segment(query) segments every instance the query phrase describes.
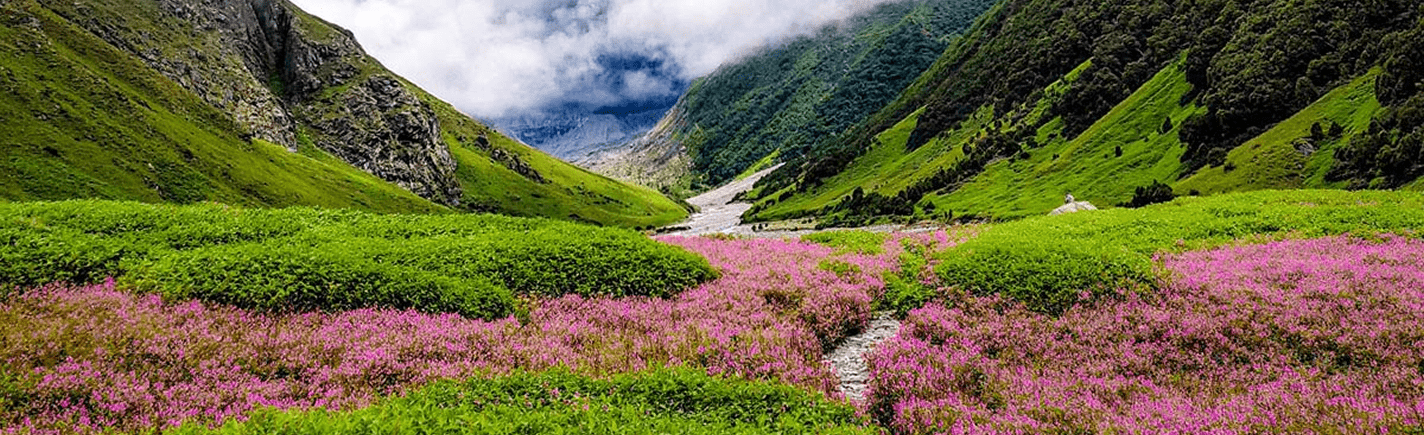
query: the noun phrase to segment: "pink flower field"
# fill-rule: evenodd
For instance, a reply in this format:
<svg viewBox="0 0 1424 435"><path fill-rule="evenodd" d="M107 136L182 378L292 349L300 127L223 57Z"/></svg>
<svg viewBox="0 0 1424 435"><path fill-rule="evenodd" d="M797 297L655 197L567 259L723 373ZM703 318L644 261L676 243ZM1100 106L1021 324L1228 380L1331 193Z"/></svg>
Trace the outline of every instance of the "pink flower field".
<svg viewBox="0 0 1424 435"><path fill-rule="evenodd" d="M113 282L90 286L53 285L16 297L0 308L0 404L9 399L14 406L0 408L0 431L11 433L48 433L144 430L171 427L189 419L210 424L241 416L255 407L350 409L372 403L379 396L401 392L434 379L498 374L517 368L536 370L562 365L595 375L633 371L656 365L685 364L706 368L709 373L778 380L833 394L837 380L821 359L823 348L866 324L871 316L871 302L882 288L881 273L892 268L903 236L895 236L883 255L834 255L830 247L796 241L669 238L662 240L705 255L724 277L670 298L585 299L575 296L535 302L527 316L490 322L412 312L365 310L336 313L273 316L191 302L167 303L156 296L138 295L114 287ZM949 245L947 234L913 236L911 242ZM826 267L827 260L842 264L841 268Z"/></svg>
<svg viewBox="0 0 1424 435"><path fill-rule="evenodd" d="M836 376L822 359L825 350L870 322L874 303L884 289L883 273L897 270L903 242L941 249L954 245L962 233L891 236L882 255L840 254L830 247L797 241L666 237L659 240L705 255L723 276L672 298L585 299L577 296L531 301L527 313L492 322L406 311L367 310L293 315L270 315L132 293L109 283L88 286L52 285L14 297L0 307L0 433L138 432L172 427L188 420L211 424L242 417L257 407L354 409L434 380L566 366L588 374L624 373L662 365L691 365L712 373L780 381L839 397ZM1057 317L1031 312L1015 301L942 289L943 298L911 312L899 333L870 354L871 386L864 408L891 432L1013 434L1056 433L1389 433L1424 422L1424 313L1424 242L1394 236L1373 240L1336 237L1231 247L1158 257L1169 279L1155 293L1126 293L1080 305Z"/></svg>
<svg viewBox="0 0 1424 435"><path fill-rule="evenodd" d="M1018 304L995 297L959 297L912 311L899 336L883 345L871 357L871 409L899 433L1009 434L1028 433L1386 433L1424 421L1424 293L1424 243L1413 239L1387 238L1379 242L1337 237L1226 248L1160 258L1175 279L1155 295L1130 295L1088 306L1079 306L1056 318L1026 311Z"/></svg>

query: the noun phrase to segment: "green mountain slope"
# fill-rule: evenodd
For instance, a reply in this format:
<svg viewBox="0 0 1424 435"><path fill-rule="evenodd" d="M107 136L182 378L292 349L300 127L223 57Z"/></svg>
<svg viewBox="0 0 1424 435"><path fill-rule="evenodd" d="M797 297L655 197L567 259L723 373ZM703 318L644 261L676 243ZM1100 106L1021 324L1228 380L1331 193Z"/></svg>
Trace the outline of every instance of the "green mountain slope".
<svg viewBox="0 0 1424 435"><path fill-rule="evenodd" d="M20 0L0 3L0 169L0 198L15 200L94 198L186 203L206 200L253 206L315 205L391 212L484 211L631 226L657 225L682 219L685 209L654 191L621 183L567 165L497 134L388 71L364 53L347 32L304 13L286 2L242 1L219 5L129 0L69 2Z"/></svg>
<svg viewBox="0 0 1424 435"><path fill-rule="evenodd" d="M239 141L235 123L178 86L152 73L146 66L33 3L12 3L4 5L5 26L0 28L0 55L5 59L0 74L0 113L4 127L0 180L0 196L16 200L92 197L184 202L210 199L245 204L278 205L301 203L335 207L359 203L380 211L410 210L431 211L443 208L343 163L296 154L263 141Z"/></svg>
<svg viewBox="0 0 1424 435"><path fill-rule="evenodd" d="M658 128L629 147L643 151L633 171L626 167L627 153L614 152L611 163L595 158L583 163L609 173L663 187L671 184L673 191L697 190L729 181L772 154L781 160L802 155L816 143L832 138L888 102L938 58L953 36L965 30L979 15L998 0L913 0L888 3L805 37L794 39L719 68L713 73L696 81ZM672 180L664 172L669 165L683 176Z"/></svg>
<svg viewBox="0 0 1424 435"><path fill-rule="evenodd" d="M756 221L823 215L832 223L856 223L887 215L1011 217L1042 214L1060 205L1065 192L1107 206L1130 202L1140 189L1162 182L1180 195L1274 188L1399 187L1424 175L1421 147L1421 77L1424 7L1408 1L1359 2L1346 0L1289 0L1168 2L1152 0L1090 2L1067 0L1008 0L979 19L972 32L956 40L942 57L892 102L860 122L839 139L818 144L804 156L763 180L751 196L758 202L747 217Z"/></svg>

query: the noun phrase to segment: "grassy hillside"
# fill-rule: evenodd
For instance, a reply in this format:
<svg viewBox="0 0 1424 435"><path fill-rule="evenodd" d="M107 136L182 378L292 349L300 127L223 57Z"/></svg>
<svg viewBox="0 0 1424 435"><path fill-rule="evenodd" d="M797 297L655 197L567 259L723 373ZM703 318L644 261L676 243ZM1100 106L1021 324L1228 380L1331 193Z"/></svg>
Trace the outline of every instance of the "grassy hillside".
<svg viewBox="0 0 1424 435"><path fill-rule="evenodd" d="M328 207L352 207L385 212L426 212L446 210L397 186L356 169L311 147L298 154L260 140L245 141L238 126L228 117L142 63L31 1L10 2L3 5L5 26L0 27L0 38L11 43L0 44L0 114L4 125L0 140L0 197L12 200L46 200L76 198L130 199L151 202L217 201L240 205L265 206L312 205Z"/></svg>
<svg viewBox="0 0 1424 435"><path fill-rule="evenodd" d="M685 147L692 158L692 171L703 185L716 185L729 181L772 154L781 160L802 155L816 143L832 138L891 100L937 58L953 36L965 30L979 14L997 2L989 0L920 0L889 3L807 37L799 38L730 64L695 82L677 106L683 123L672 136Z"/></svg>
<svg viewBox="0 0 1424 435"><path fill-rule="evenodd" d="M628 227L655 227L679 221L688 215L687 209L657 191L638 185L617 181L564 162L509 138L465 116L448 104L422 92L422 97L433 107L444 128L444 141L450 148L457 163L456 176L463 189L462 203L464 208L529 217L545 217Z"/></svg>
<svg viewBox="0 0 1424 435"><path fill-rule="evenodd" d="M1105 205L1117 204L1131 200L1136 187L1149 185L1154 181L1172 182L1182 172L1180 157L1184 149L1174 129L1163 132L1161 128L1168 121L1175 125L1199 110L1195 105L1182 106L1180 100L1191 89L1179 64L1165 69L1080 135L1070 140L1063 138L1063 120L1057 119L1036 132L1043 145L1027 153L1027 157L1001 160L987 166L983 172L958 189L926 195L927 201L933 201L939 210L949 210L956 214L984 214L999 217L1013 217L1044 214L1062 204L1064 195L1070 192L1079 199Z"/></svg>
<svg viewBox="0 0 1424 435"><path fill-rule="evenodd" d="M5 3L0 38L14 42L0 45L0 143L0 197L11 200L110 199L181 203L213 201L236 205L274 207L301 205L412 213L479 211L636 227L668 224L687 216L682 206L654 191L621 183L568 165L501 136L394 75L358 49L343 31L282 2L293 15L294 35L346 55L319 61L314 78L272 71L269 76L236 52L221 31L207 31L186 20L201 20L140 2L54 3L26 0ZM438 123L432 149L411 149L392 142L384 152L332 148L333 144L356 144L418 116L424 110ZM400 96L371 95L377 84L391 77L416 99L374 118L352 104L383 98L400 103ZM449 149L449 182L440 181L441 149ZM356 163L349 159L376 154L395 156ZM443 195L454 190L458 204Z"/></svg>
<svg viewBox="0 0 1424 435"><path fill-rule="evenodd" d="M1224 164L1204 168L1176 184L1177 190L1183 192L1197 191L1205 194L1268 188L1344 188L1347 182L1329 180L1326 175L1332 167L1336 150L1345 145L1369 128L1371 122L1382 109L1374 91L1380 71L1376 70L1332 91L1311 105L1227 154ZM1311 131L1317 128L1321 134L1316 135Z"/></svg>
<svg viewBox="0 0 1424 435"><path fill-rule="evenodd" d="M1106 207L1129 202L1144 188L1160 183L1180 195L1278 188L1393 187L1408 185L1421 174L1418 111L1418 67L1424 60L1413 44L1424 34L1418 5L1395 0L1364 7L1348 0L1320 0L1298 5L1285 1L1172 3L1150 0L1105 3L1064 0L1010 0L981 17L970 33L952 43L940 59L890 103L835 140L817 144L806 155L763 180L752 195L759 203L746 217L757 221L821 214L831 223L859 223L881 216L971 216L1011 218L1045 213L1060 204L1065 192Z"/></svg>

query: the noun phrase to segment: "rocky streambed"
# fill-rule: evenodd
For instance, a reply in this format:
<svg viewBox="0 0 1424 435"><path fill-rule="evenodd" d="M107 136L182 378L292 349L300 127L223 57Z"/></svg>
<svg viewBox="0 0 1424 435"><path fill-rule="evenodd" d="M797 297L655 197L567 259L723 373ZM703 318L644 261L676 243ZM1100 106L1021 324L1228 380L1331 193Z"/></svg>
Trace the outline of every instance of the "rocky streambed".
<svg viewBox="0 0 1424 435"><path fill-rule="evenodd" d="M724 234L771 238L794 237L816 232L818 230L754 231L752 225L742 224L741 215L751 207L750 203L734 202L737 195L751 189L757 181L779 167L778 165L687 200L701 210L666 234L685 236ZM878 313L862 333L848 338L823 357L832 366L840 381L840 391L857 404L863 400L870 380L865 355L882 342L896 335L901 324L889 313ZM884 232L903 230L899 225L885 225L864 230Z"/></svg>

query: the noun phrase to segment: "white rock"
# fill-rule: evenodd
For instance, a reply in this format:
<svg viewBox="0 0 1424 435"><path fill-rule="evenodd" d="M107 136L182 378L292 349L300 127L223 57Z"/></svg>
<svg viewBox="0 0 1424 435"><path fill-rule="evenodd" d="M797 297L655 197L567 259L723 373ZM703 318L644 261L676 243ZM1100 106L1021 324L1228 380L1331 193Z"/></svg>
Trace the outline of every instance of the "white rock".
<svg viewBox="0 0 1424 435"><path fill-rule="evenodd" d="M1080 201L1066 204L1050 212L1049 215L1057 215L1082 211L1093 210L1097 210L1097 208L1087 201Z"/></svg>

